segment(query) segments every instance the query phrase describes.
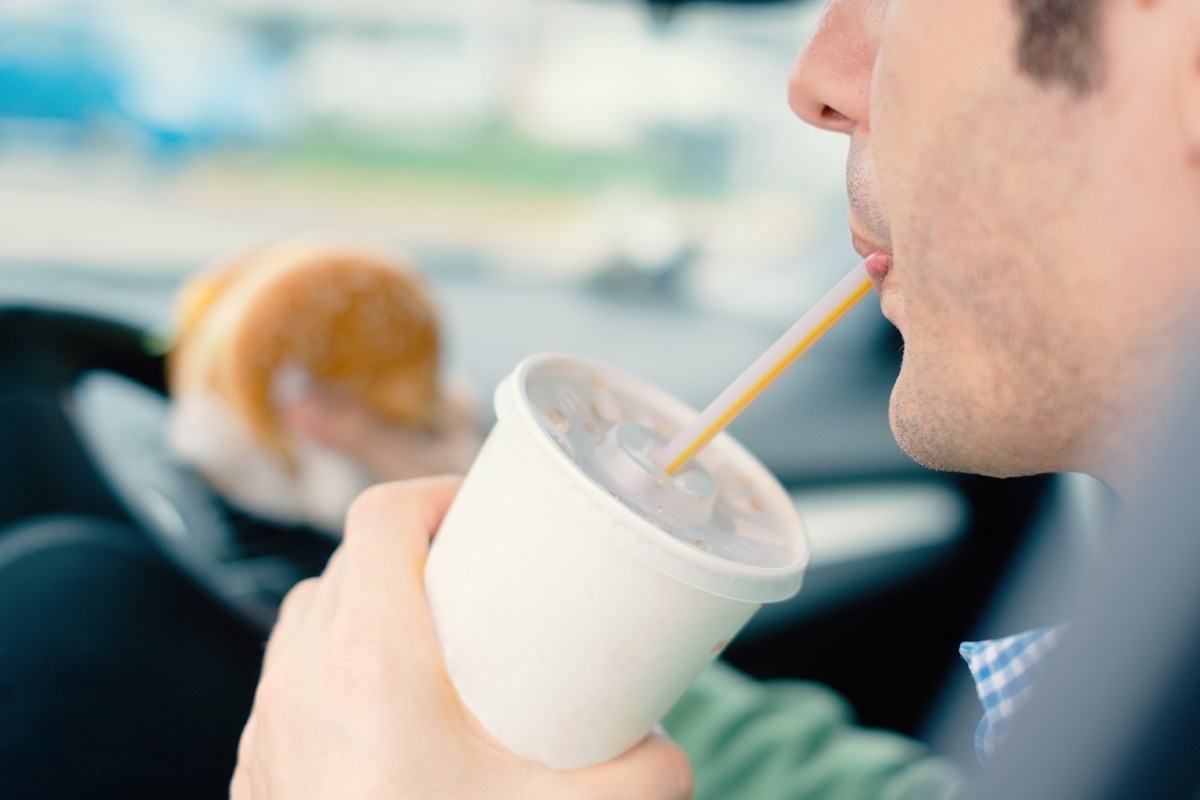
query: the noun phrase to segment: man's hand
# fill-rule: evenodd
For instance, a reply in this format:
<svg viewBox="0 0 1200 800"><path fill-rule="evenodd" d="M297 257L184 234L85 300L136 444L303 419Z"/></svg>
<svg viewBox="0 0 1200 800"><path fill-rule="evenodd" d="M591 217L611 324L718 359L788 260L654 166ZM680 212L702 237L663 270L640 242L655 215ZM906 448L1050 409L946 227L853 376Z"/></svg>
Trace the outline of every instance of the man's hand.
<svg viewBox="0 0 1200 800"><path fill-rule="evenodd" d="M275 798L389 798L584 799L638 798L669 800L691 797L691 770L681 749L656 734L619 758L591 768L558 772L518 758L489 736L462 705L446 673L425 597L422 577L430 535L435 531L459 483L455 478L437 478L376 486L358 498L349 512L344 540L322 577L300 583L287 597L267 649L253 709L242 736L230 796L235 800Z"/></svg>
<svg viewBox="0 0 1200 800"><path fill-rule="evenodd" d="M477 412L469 389L461 382L448 381L442 388L441 419L437 432L412 428L382 419L364 407L355 397L334 387L308 382L282 405L285 420L291 429L323 445L349 456L379 480L397 480L466 470L479 450L482 434Z"/></svg>

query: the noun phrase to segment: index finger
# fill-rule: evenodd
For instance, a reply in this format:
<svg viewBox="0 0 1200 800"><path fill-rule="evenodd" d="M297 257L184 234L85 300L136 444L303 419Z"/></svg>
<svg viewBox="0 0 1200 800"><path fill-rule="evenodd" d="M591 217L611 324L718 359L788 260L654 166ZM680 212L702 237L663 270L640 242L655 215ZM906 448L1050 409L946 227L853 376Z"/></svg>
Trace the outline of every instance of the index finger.
<svg viewBox="0 0 1200 800"><path fill-rule="evenodd" d="M348 511L340 561L336 574L327 576L339 582L351 572L356 588L366 590L366 594L395 607L404 607L415 602L425 606L423 572L431 538L439 526L461 483L459 476L441 476L382 484L370 488L357 497Z"/></svg>

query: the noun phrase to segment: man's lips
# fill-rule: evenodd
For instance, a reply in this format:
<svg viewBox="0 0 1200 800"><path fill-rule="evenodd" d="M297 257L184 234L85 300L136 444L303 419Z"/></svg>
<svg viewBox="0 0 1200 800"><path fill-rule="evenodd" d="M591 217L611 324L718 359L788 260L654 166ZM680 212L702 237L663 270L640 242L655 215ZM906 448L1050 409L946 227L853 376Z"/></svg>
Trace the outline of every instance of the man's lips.
<svg viewBox="0 0 1200 800"><path fill-rule="evenodd" d="M852 233L852 238L854 249L865 258L865 268L872 281L877 292L881 293L883 284L892 266L892 255L882 247L856 233Z"/></svg>
<svg viewBox="0 0 1200 800"><path fill-rule="evenodd" d="M881 251L877 251L869 254L866 258L864 265L867 273L870 277L875 288L878 293L882 292L883 282L891 268L892 264L892 256Z"/></svg>

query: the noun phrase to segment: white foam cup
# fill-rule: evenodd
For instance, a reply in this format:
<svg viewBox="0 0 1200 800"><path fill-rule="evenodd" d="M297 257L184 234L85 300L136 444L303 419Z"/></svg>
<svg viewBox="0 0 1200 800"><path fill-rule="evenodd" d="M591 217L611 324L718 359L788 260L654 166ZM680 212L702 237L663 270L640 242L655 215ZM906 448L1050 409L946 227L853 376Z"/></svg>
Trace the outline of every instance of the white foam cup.
<svg viewBox="0 0 1200 800"><path fill-rule="evenodd" d="M763 603L786 599L797 592L809 556L802 523L788 496L769 472L727 434L720 434L675 477L656 471L652 456L697 413L645 381L583 358L553 354L527 357L500 384L494 397L497 421L435 537L425 574L428 597L449 673L464 703L492 735L519 755L559 769L587 766L615 757L642 739Z"/></svg>

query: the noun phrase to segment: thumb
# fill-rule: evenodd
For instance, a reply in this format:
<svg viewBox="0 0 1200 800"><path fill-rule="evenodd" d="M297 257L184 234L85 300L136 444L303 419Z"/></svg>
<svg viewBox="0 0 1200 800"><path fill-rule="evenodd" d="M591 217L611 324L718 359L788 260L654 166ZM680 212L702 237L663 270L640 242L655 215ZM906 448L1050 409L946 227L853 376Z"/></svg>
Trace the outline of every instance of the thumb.
<svg viewBox="0 0 1200 800"><path fill-rule="evenodd" d="M619 797L634 800L690 800L694 790L694 780L691 766L683 750L658 729L632 749L611 761L565 774L576 791L572 796L590 800L608 800Z"/></svg>

